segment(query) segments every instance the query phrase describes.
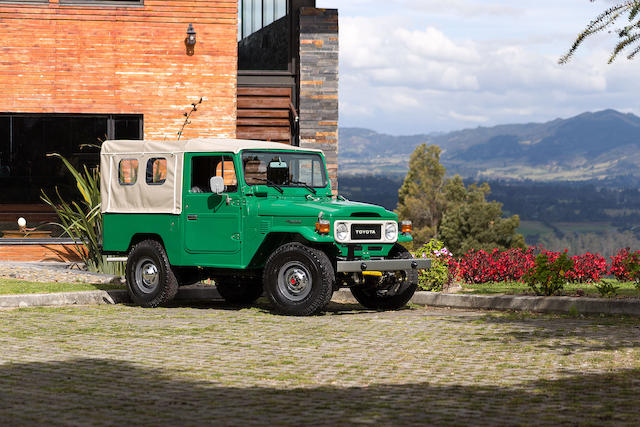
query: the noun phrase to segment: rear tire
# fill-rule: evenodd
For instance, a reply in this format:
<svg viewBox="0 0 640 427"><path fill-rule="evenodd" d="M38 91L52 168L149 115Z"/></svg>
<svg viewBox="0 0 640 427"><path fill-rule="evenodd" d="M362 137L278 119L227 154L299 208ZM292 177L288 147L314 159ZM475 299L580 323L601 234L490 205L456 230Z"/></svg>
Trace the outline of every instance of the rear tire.
<svg viewBox="0 0 640 427"><path fill-rule="evenodd" d="M287 315L308 316L321 312L331 300L335 279L334 267L326 254L319 250L311 248L299 243L289 243L278 248L269 258L266 263L263 276L263 282L268 296L277 311Z"/></svg>
<svg viewBox="0 0 640 427"><path fill-rule="evenodd" d="M263 295L263 288L259 278L235 277L223 277L215 280L216 288L221 296L229 303L240 305L250 305Z"/></svg>
<svg viewBox="0 0 640 427"><path fill-rule="evenodd" d="M178 287L178 282L172 270L167 256L162 244L154 240L144 240L133 247L129 254L125 274L128 289L131 300L135 303L144 307L156 307L168 303L175 297Z"/></svg>
<svg viewBox="0 0 640 427"><path fill-rule="evenodd" d="M352 294L360 304L369 309L382 310L395 310L404 307L412 298L417 288L418 278L418 272L414 269L404 270L404 280L407 283L400 287L402 289L399 293L392 295L386 295L384 291L376 287L377 283L366 279L363 284L359 286L355 286L351 288ZM409 251L400 245L396 244L390 253L388 258L399 259L412 259L413 257Z"/></svg>

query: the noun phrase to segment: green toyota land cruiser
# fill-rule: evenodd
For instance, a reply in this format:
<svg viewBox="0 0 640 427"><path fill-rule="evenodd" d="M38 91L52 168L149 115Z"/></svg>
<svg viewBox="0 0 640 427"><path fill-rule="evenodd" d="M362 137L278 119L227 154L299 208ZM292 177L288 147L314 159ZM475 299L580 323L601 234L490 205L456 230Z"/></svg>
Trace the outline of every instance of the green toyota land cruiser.
<svg viewBox="0 0 640 427"><path fill-rule="evenodd" d="M192 284L206 278L213 279L221 296L231 303L248 305L265 293L279 312L295 315L310 315L323 310L337 289L346 286L363 306L376 309L395 309L405 305L417 289L417 269L429 268L430 260L416 259L398 242L412 241L410 222L398 223L397 215L378 206L352 202L332 195L322 151L269 142L211 139L198 139L185 142L150 141L106 141L101 149L101 188L104 225L103 249L105 254L126 260L126 281L131 298L137 304L154 308L174 298L179 286Z"/></svg>

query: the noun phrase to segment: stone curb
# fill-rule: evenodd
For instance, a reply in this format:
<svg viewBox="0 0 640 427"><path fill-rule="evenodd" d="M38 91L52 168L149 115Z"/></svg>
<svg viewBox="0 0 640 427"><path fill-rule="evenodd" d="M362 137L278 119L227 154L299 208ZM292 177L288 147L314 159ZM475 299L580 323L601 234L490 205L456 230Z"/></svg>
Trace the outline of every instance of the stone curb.
<svg viewBox="0 0 640 427"><path fill-rule="evenodd" d="M640 299L605 299L577 297L548 297L526 296L445 294L430 292L417 292L410 302L417 305L466 309L526 311L545 313L562 313L599 314L640 316ZM127 290L111 290L109 291L89 291L43 294L6 295L0 296L0 308L47 306L118 304L130 302ZM222 300L219 294L214 287L193 286L181 288L176 296L177 301L203 301ZM334 293L332 301L339 303L358 304L348 289L342 289Z"/></svg>
<svg viewBox="0 0 640 427"><path fill-rule="evenodd" d="M99 291L62 292L64 293L36 294L6 295L0 296L0 308L6 308L46 306L85 305L110 304L114 304L123 303L128 301L128 296L126 291L117 290L113 291Z"/></svg>
<svg viewBox="0 0 640 427"><path fill-rule="evenodd" d="M126 290L115 290L103 291L99 290L97 291L87 291L39 294L3 295L0 296L0 308L17 308L43 306L89 305L112 304L130 303L130 299ZM222 300L216 289L212 287L186 287L180 289L175 300L182 301Z"/></svg>
<svg viewBox="0 0 640 427"><path fill-rule="evenodd" d="M549 297L527 296L489 295L474 295L446 294L431 292L417 292L410 302L417 305L466 309L501 310L527 311L545 313L566 313L623 315L640 316L640 299L607 299L576 297ZM334 294L333 301L347 303L358 303L348 290L342 289Z"/></svg>

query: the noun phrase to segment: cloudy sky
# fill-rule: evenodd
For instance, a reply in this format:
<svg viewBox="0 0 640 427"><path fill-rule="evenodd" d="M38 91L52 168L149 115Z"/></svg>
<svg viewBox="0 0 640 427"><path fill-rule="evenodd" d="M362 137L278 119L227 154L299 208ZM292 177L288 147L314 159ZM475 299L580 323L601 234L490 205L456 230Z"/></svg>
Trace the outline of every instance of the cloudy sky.
<svg viewBox="0 0 640 427"><path fill-rule="evenodd" d="M543 0L529 1L493 0L317 0L318 7L338 8L340 12L341 62L340 67L340 104L341 126L358 126L395 134L425 133L507 123L538 122L609 108L639 114L638 94L640 87L636 74L640 68L640 59L628 61L622 56L612 66L606 63L615 39L605 35L588 41L568 65L556 64L583 27L609 4L611 0Z"/></svg>

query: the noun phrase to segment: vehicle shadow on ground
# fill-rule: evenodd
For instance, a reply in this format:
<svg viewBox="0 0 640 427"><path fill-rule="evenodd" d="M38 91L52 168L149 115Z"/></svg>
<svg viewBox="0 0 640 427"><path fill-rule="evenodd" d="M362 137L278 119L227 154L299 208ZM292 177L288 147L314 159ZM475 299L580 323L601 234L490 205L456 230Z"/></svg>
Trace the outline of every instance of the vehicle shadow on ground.
<svg viewBox="0 0 640 427"><path fill-rule="evenodd" d="M179 425L209 424L236 425L296 425L377 424L396 425L419 424L493 424L506 425L543 423L548 424L616 424L637 422L636 398L640 390L640 369L629 369L612 373L587 375L573 374L561 379L526 383L520 388L466 385L442 385L426 383L356 387L325 386L302 388L225 386L218 382L192 379L188 368L171 377L169 372L144 368L124 361L101 359L76 359L60 362L41 362L0 365L0 422L5 425L44 424L112 424Z"/></svg>
<svg viewBox="0 0 640 427"><path fill-rule="evenodd" d="M262 297L254 303L250 305L235 305L220 299L205 301L199 300L195 301L183 300L174 300L166 307L204 309L232 311L238 311L246 309L251 309L275 315L280 315L274 309L266 297ZM331 301L323 312L317 315L320 316L328 314L335 315L353 315L377 311L367 309L360 305L355 303L344 303Z"/></svg>

